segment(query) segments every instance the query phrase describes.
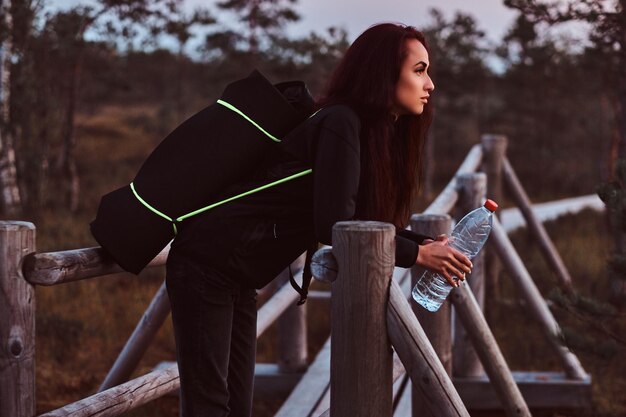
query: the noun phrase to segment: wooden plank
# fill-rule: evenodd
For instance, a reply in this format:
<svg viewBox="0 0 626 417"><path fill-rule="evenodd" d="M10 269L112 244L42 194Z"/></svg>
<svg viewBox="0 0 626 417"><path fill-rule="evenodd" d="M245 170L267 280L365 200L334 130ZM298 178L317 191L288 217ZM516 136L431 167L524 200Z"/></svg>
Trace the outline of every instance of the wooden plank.
<svg viewBox="0 0 626 417"><path fill-rule="evenodd" d="M539 203L532 204L532 210L534 217L543 223L557 219L562 216L571 214L575 214L587 209L599 212L603 212L607 209L604 204L597 194L568 198ZM519 228L526 226L526 222L519 208L515 207L511 207L500 211L500 220L503 227L509 234Z"/></svg>
<svg viewBox="0 0 626 417"><path fill-rule="evenodd" d="M493 226L490 238L493 240L494 246L501 260L506 267L518 290L527 304L527 309L540 325L550 345L557 354L568 377L572 379L585 380L588 376L576 356L565 346L560 343L561 331L559 326L540 293L525 266L498 220L494 217Z"/></svg>
<svg viewBox="0 0 626 417"><path fill-rule="evenodd" d="M289 283L281 285L283 286L258 310L257 323L257 340L281 315L281 314L291 306L296 304L299 299L299 294L293 289ZM299 271L295 276L297 281L299 276L301 280L302 271Z"/></svg>
<svg viewBox="0 0 626 417"><path fill-rule="evenodd" d="M29 417L35 414L36 405L35 386L35 288L23 278L20 268L23 256L35 251L36 228L32 223L15 221L0 221L0 347L0 407L0 416Z"/></svg>
<svg viewBox="0 0 626 417"><path fill-rule="evenodd" d="M390 289L389 302L387 311L388 331L392 344L410 376L413 383L421 391L423 396L428 399L426 406L431 413L439 417L454 416L470 416L463 404L450 379L429 342L424 332L412 311L405 297L396 283L392 280Z"/></svg>
<svg viewBox="0 0 626 417"><path fill-rule="evenodd" d="M584 380L570 380L564 373L556 372L519 372L513 371L512 375L526 402L531 409L584 409L592 406L592 395L591 380L589 376ZM469 409L476 410L498 410L502 409L500 402L487 376L480 377L454 378L453 381L461 397Z"/></svg>
<svg viewBox="0 0 626 417"><path fill-rule="evenodd" d="M573 291L571 277L564 263L543 225L534 214L530 201L516 174L507 158L504 158L503 165L503 174L505 181L524 217L531 233L539 244L542 254L556 275L559 283L563 289L569 292Z"/></svg>
<svg viewBox="0 0 626 417"><path fill-rule="evenodd" d="M169 314L170 310L170 305L165 283L163 282L138 324L98 390L100 392L127 381L143 356L158 331Z"/></svg>
<svg viewBox="0 0 626 417"><path fill-rule="evenodd" d="M287 372L282 372L278 364L266 363L255 363L254 390L254 399L274 399L286 396L292 391L302 378L303 373ZM166 369L172 366L177 366L177 362L167 361L163 361L153 368L153 371L162 370ZM178 396L179 392L175 390L168 395Z"/></svg>
<svg viewBox="0 0 626 417"><path fill-rule="evenodd" d="M327 411L329 416L330 414L330 397L331 393L330 388L330 384L329 386L324 393L318 404L314 410L310 415L313 416L317 416L321 415Z"/></svg>
<svg viewBox="0 0 626 417"><path fill-rule="evenodd" d="M331 293L332 292L323 290L324 291L314 290L308 292L308 299L325 300L330 301L331 297Z"/></svg>
<svg viewBox="0 0 626 417"><path fill-rule="evenodd" d="M63 417L71 415L73 417L94 417L117 416L136 408L146 403L178 389L180 385L177 366L173 365L163 370L154 371L120 385L57 409L43 414L39 417Z"/></svg>
<svg viewBox="0 0 626 417"><path fill-rule="evenodd" d="M314 416L326 417L330 416L330 390L327 390L319 404L311 415ZM404 367L401 361L396 352L394 352L393 357L393 383L396 384L398 380L406 374ZM395 269L401 269L400 267Z"/></svg>
<svg viewBox="0 0 626 417"><path fill-rule="evenodd" d="M512 417L520 416L531 417L531 413L511 375L507 364L491 332L476 300L470 288L466 283L462 283L459 287L453 288L449 298L453 302L459 318L473 343L476 353L480 359L504 409L507 416Z"/></svg>
<svg viewBox="0 0 626 417"><path fill-rule="evenodd" d="M296 372L292 371L286 372L282 370L280 364L270 364L258 363L255 365L254 388L254 399L273 399L286 396L295 388L303 376L303 372Z"/></svg>
<svg viewBox="0 0 626 417"><path fill-rule="evenodd" d="M289 372L300 373L305 370L308 364L307 349L307 330L306 321L308 304L298 305L293 303L278 317L278 363L283 372ZM286 268L276 279L278 285L282 284L289 285L289 268ZM304 266L305 257L304 254L291 264L291 270L302 270Z"/></svg>
<svg viewBox="0 0 626 417"><path fill-rule="evenodd" d="M412 403L411 399L412 395L412 382L409 380L402 394L398 405L394 411L394 417L411 417L412 409Z"/></svg>
<svg viewBox="0 0 626 417"><path fill-rule="evenodd" d="M33 284L48 286L111 274L125 272L101 247L93 247L72 250L31 254L24 259L24 275L28 281ZM169 245L146 266L148 267L161 266L165 264L169 250Z"/></svg>
<svg viewBox="0 0 626 417"><path fill-rule="evenodd" d="M395 260L395 227L388 223L365 221L337 222L333 228L333 250L338 266L338 276L332 286L331 314L333 321L331 331L331 413L334 417L392 417L392 355L388 338L386 315L389 283L393 272Z"/></svg>
<svg viewBox="0 0 626 417"><path fill-rule="evenodd" d="M406 373L402 373L404 374L394 382L392 387L393 405L393 415L395 415L395 411L400 400L402 396L406 391L406 387L410 379Z"/></svg>
<svg viewBox="0 0 626 417"><path fill-rule="evenodd" d="M330 361L331 343L329 338L325 343L308 370L286 400L275 416L276 417L309 416L315 408L329 386L330 380Z"/></svg>

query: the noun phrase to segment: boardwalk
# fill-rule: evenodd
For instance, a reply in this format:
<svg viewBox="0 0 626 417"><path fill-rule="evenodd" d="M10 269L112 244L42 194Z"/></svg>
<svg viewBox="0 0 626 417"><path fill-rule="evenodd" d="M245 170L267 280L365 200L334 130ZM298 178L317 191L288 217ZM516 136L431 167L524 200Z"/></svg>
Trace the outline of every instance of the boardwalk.
<svg viewBox="0 0 626 417"><path fill-rule="evenodd" d="M532 205L533 212L538 218L542 222L553 220L565 214L574 214L586 209L592 209L598 211L604 211L605 205L596 194L582 196L552 201L544 203L534 204ZM526 222L518 208L505 209L500 212L501 222L505 230L509 233L521 227L526 226Z"/></svg>

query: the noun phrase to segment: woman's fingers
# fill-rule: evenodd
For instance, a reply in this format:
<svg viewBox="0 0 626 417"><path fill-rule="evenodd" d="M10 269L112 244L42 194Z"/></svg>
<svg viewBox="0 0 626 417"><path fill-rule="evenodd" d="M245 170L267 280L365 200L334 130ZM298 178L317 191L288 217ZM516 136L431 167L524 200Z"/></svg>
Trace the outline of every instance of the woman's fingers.
<svg viewBox="0 0 626 417"><path fill-rule="evenodd" d="M455 249L451 249L454 256L454 265L461 270L466 273L471 273L471 269L473 265L469 258L465 255L459 251Z"/></svg>
<svg viewBox="0 0 626 417"><path fill-rule="evenodd" d="M457 286L456 280L454 280L454 276L460 280L465 280L465 273L453 265L449 265L446 272L451 276L450 280L447 281L453 280L451 281L455 283L450 285Z"/></svg>
<svg viewBox="0 0 626 417"><path fill-rule="evenodd" d="M454 278L447 269L444 269L441 274L442 274L448 283L453 287L458 287L458 284Z"/></svg>

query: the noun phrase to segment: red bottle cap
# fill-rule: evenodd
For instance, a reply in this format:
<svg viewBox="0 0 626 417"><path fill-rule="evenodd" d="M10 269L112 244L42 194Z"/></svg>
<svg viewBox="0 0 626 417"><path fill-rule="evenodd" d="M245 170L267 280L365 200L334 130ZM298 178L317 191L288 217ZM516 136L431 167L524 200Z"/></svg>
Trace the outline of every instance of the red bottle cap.
<svg viewBox="0 0 626 417"><path fill-rule="evenodd" d="M487 199L484 205L484 207L488 209L489 211L494 212L495 212L496 209L497 211L498 205L495 201L488 199Z"/></svg>

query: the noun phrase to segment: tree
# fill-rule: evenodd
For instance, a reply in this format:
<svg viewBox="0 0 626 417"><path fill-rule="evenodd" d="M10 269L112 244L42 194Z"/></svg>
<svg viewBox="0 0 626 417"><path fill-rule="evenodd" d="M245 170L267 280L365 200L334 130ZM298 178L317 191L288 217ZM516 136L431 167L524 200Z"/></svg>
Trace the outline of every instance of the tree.
<svg viewBox="0 0 626 417"><path fill-rule="evenodd" d="M177 116L181 120L185 113L183 95L183 85L185 66L187 59L184 55L184 50L187 43L192 36L191 29L195 26L206 26L215 24L216 20L212 17L208 11L197 8L191 16L187 16L181 11L175 12L168 20L165 26L165 32L169 35L174 37L178 43L177 66L177 73L175 77L176 83L176 93L175 100L176 104ZM159 28L152 28L154 33Z"/></svg>
<svg viewBox="0 0 626 417"><path fill-rule="evenodd" d="M620 184L623 180L623 166L614 169L617 160L626 158L626 0L584 0L561 2L552 2L533 0L504 0L507 6L519 10L530 25L545 24L551 25L574 21L584 21L589 23L592 29L590 37L593 47L587 54L603 64L598 72L604 82L602 90L611 105L615 126L615 137L610 154L607 172L611 175L617 172L610 180L609 184ZM611 261L612 267L619 264L622 259L626 259L626 237L621 222L614 216L610 216L614 232L615 252ZM623 280L613 282L616 297L626 297L626 287ZM603 186L600 195L607 202L607 186Z"/></svg>
<svg viewBox="0 0 626 417"><path fill-rule="evenodd" d="M67 99L62 133L63 141L55 166L56 170L65 181L66 187L66 199L70 210L74 212L78 209L80 186L80 181L76 165L74 153L76 145L74 126L80 86L81 74L86 48L90 45L85 39L86 30L96 26L102 19L102 29L110 35L115 34L128 39L138 34L132 25L139 24L150 24L150 19L156 19L162 22L167 20L168 15L177 11L180 1L176 0L160 0L156 1L142 0L99 0L96 7L86 6L79 6L66 11L59 12L50 19L48 23L54 36L61 57L66 66L63 77L65 89L64 95Z"/></svg>
<svg viewBox="0 0 626 417"><path fill-rule="evenodd" d="M294 9L285 4L295 4L297 0L224 0L217 3L217 6L222 9L234 12L239 16L241 22L244 22L246 26L246 32L239 38L246 41L249 52L256 55L260 50L261 44L265 38L280 31L286 23L298 21L300 17Z"/></svg>
<svg viewBox="0 0 626 417"><path fill-rule="evenodd" d="M11 216L17 214L21 206L21 202L18 184L13 135L10 114L11 71L13 52L13 38L14 34L12 14L14 10L11 0L0 0L0 197L0 206L6 215Z"/></svg>
<svg viewBox="0 0 626 417"><path fill-rule="evenodd" d="M604 69L605 91L611 97L612 107L618 132L618 140L615 145L617 151L613 153L615 158L626 158L626 0L583 0L560 2L550 2L534 0L505 0L505 5L520 11L530 24L544 23L552 25L573 21L581 21L588 22L592 28L590 39L595 47L595 54L602 60ZM614 167L615 159L610 161L610 167ZM610 168L610 173L615 170Z"/></svg>

